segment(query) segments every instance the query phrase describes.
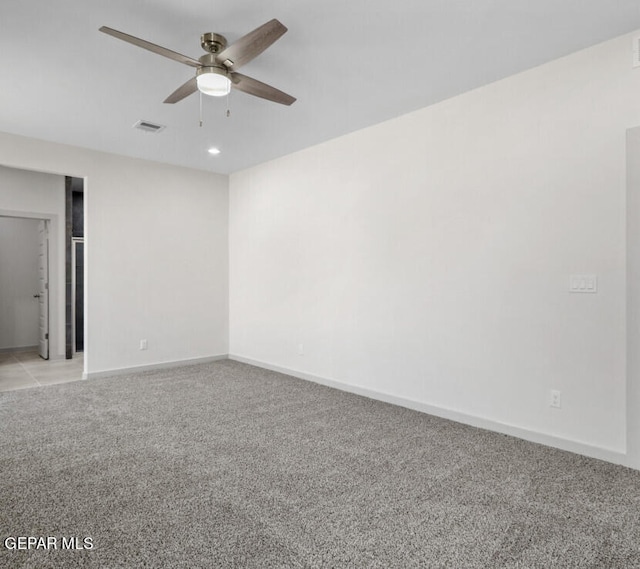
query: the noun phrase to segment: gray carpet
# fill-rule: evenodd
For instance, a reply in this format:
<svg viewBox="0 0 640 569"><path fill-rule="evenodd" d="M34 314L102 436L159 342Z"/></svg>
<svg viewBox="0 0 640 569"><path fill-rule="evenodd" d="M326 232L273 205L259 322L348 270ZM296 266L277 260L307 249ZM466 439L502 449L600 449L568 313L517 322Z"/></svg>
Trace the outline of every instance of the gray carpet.
<svg viewBox="0 0 640 569"><path fill-rule="evenodd" d="M437 418L230 361L216 363L4 393L0 394L0 566L13 568L226 568L315 567L340 568L640 568L640 472ZM7 550L3 543L8 536L92 538L93 549Z"/></svg>

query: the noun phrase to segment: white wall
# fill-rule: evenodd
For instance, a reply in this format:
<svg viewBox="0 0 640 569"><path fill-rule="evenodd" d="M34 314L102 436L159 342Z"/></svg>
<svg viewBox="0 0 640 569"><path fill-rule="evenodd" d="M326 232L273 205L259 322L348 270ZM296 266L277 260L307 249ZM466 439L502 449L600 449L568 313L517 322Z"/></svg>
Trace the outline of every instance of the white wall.
<svg viewBox="0 0 640 569"><path fill-rule="evenodd" d="M625 36L422 110L236 174L230 178L230 351L233 356L343 384L346 388L397 398L476 423L616 460L625 453L625 130L640 123L640 70L631 69L631 36ZM597 274L598 294L568 294L569 274ZM549 389L562 390L562 409L549 408Z"/></svg>
<svg viewBox="0 0 640 569"><path fill-rule="evenodd" d="M65 354L65 283L64 214L65 210L64 177L59 175L28 171L0 166L0 215L49 219L50 223L49 241L50 245L49 272L50 302L49 310L50 318L50 355L52 359L63 358Z"/></svg>
<svg viewBox="0 0 640 569"><path fill-rule="evenodd" d="M38 301L32 296L39 290L38 267L39 242L38 237L38 220L8 217L0 217L0 349L32 347L38 345Z"/></svg>
<svg viewBox="0 0 640 569"><path fill-rule="evenodd" d="M86 292L85 371L90 375L119 369L219 356L228 353L228 181L226 176L113 155L6 134L0 132L0 156L4 165L31 170L85 177L85 280ZM140 339L148 339L148 351L139 351ZM0 192L0 210L6 209Z"/></svg>

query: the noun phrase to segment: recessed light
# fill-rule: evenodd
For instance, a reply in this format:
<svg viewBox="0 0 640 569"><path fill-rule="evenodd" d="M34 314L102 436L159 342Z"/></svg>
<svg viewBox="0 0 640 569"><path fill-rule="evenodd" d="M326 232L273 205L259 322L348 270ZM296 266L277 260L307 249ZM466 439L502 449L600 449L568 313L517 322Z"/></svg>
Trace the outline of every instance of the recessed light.
<svg viewBox="0 0 640 569"><path fill-rule="evenodd" d="M216 148L217 147L213 147L209 149L208 152L213 155L217 155L221 153L220 149Z"/></svg>

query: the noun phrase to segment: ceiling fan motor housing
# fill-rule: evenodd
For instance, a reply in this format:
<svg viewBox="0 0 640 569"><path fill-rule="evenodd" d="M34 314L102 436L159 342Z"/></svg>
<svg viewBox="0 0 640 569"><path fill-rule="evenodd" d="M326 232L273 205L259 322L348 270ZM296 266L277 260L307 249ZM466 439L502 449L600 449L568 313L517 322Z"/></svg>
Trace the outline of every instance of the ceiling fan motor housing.
<svg viewBox="0 0 640 569"><path fill-rule="evenodd" d="M198 76L202 74L211 73L221 75L228 76L228 69L224 65L217 62L215 58L215 54L211 53L210 54L206 54L200 57L199 60L201 64L201 67L197 69L196 75Z"/></svg>
<svg viewBox="0 0 640 569"><path fill-rule="evenodd" d="M211 54L216 54L222 51L227 47L227 41L225 37L219 34L210 32L202 35L201 38L201 45L204 50Z"/></svg>

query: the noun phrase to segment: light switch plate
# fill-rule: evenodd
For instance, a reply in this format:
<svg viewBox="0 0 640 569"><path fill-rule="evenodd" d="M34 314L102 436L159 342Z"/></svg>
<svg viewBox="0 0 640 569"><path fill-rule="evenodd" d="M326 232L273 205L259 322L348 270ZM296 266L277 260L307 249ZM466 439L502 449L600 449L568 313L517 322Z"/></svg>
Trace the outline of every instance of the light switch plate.
<svg viewBox="0 0 640 569"><path fill-rule="evenodd" d="M589 293L593 294L597 293L597 276L593 274L585 274L581 275L570 275L569 292L572 293Z"/></svg>

